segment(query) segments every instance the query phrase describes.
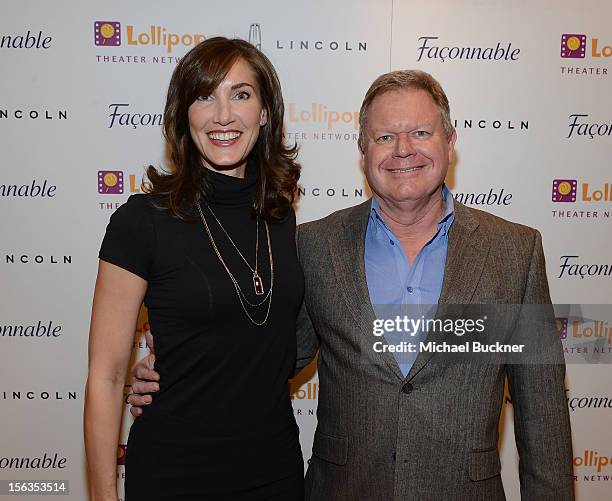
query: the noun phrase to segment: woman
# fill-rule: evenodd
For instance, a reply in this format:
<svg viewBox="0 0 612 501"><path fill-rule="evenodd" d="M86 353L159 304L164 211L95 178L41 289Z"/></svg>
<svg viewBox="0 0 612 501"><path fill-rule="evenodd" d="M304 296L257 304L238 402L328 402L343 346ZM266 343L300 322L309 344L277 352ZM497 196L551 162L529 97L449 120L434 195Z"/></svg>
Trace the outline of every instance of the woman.
<svg viewBox="0 0 612 501"><path fill-rule="evenodd" d="M130 430L126 459L125 500L238 500L263 499L288 501L302 499L303 462L287 386L294 365L296 349L295 321L303 294L303 278L295 250L295 219L292 204L300 169L295 160L297 149L283 145L283 102L278 78L268 58L247 42L216 37L197 45L178 63L170 82L164 116L164 130L174 169L162 174L149 167L147 194L134 195L112 215L102 246L93 306L89 350L90 359L85 408L85 436L92 500L116 500L116 447L122 409L122 393L139 308L144 299L155 343L156 369L162 378L159 393Z"/></svg>

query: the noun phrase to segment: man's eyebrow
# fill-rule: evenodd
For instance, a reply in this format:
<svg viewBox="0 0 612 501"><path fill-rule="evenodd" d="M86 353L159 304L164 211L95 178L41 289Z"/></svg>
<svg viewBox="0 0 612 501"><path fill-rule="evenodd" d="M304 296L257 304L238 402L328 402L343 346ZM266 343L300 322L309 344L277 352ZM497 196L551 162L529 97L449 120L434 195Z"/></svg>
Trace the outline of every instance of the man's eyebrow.
<svg viewBox="0 0 612 501"><path fill-rule="evenodd" d="M254 89L253 85L249 83L245 82L241 82L243 83L238 83L231 86L231 90L233 90L246 86L250 87Z"/></svg>
<svg viewBox="0 0 612 501"><path fill-rule="evenodd" d="M369 128L373 132L378 132L382 131L394 133L403 132L406 131L402 129L416 130L422 128L432 128L435 124L432 122L416 122L412 124L393 124L384 126L380 126L375 128Z"/></svg>

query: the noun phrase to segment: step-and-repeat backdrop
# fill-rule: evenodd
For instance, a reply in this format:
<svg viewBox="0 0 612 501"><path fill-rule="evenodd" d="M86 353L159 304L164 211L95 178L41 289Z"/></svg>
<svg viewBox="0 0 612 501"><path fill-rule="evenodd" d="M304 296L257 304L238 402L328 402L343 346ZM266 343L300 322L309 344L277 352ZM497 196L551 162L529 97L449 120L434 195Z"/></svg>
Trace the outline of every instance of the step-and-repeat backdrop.
<svg viewBox="0 0 612 501"><path fill-rule="evenodd" d="M432 73L446 88L457 131L457 160L446 179L456 197L465 203L542 231L553 302L605 305L612 296L612 179L610 175L612 136L612 4L603 0L563 1L440 0L428 3L406 0L314 0L306 2L246 1L118 2L47 1L5 2L0 22L0 223L0 479L60 479L69 482L69 500L87 499L82 432L83 393L87 367L87 335L99 244L110 216L139 186L145 165L162 165L165 152L160 126L167 84L178 59L198 41L216 35L242 37L258 45L274 63L282 80L286 109L286 138L299 143L303 169L297 213L300 222L312 220L368 199L369 191L362 175L357 147L358 112L365 90L376 76L391 69L418 68ZM575 480L579 500L610 500L612 469L612 397L609 360L612 356L612 311L599 307L588 321L574 320L569 307L558 313L560 329L575 363L568 366L567 397L573 428ZM318 384L314 365L291 384L291 396L307 462L315 426ZM509 499L519 500L517 457L513 434L511 401L507 400L500 427L504 482ZM134 355L147 353L140 334L149 330L145 311L138 321ZM125 444L131 418L127 414L117 459L119 480L123 477ZM253 391L263 391L254 380Z"/></svg>

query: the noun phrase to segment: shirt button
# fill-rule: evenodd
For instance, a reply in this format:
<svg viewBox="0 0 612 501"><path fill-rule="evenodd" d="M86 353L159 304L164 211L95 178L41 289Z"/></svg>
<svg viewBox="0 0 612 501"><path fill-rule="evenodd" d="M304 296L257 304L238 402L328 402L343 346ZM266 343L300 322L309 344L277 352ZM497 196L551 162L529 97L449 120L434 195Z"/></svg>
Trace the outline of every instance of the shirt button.
<svg viewBox="0 0 612 501"><path fill-rule="evenodd" d="M408 288L407 286L407 290L409 293L413 293L413 287L409 286Z"/></svg>
<svg viewBox="0 0 612 501"><path fill-rule="evenodd" d="M395 245L395 243L391 240L390 239L390 244L393 245Z"/></svg>

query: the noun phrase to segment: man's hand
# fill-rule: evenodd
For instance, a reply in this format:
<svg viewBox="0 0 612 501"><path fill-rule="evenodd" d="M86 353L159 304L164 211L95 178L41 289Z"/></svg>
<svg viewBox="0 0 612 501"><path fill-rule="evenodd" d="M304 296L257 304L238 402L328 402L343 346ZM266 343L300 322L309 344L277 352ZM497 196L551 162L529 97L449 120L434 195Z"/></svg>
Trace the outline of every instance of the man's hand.
<svg viewBox="0 0 612 501"><path fill-rule="evenodd" d="M148 405L152 402L152 397L150 394L159 390L159 375L154 369L155 358L153 338L149 331L145 335L147 345L151 353L140 360L135 364L132 370L132 391L128 396L127 401L131 406L130 411L133 416L137 417L141 415L143 411L142 407Z"/></svg>

